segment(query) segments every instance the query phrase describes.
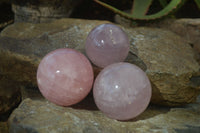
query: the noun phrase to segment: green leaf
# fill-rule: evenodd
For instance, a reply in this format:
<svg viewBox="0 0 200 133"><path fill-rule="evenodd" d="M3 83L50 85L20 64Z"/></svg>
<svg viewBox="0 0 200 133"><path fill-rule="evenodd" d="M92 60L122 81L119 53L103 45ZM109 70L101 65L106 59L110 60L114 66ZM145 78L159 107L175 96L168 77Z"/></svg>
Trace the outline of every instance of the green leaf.
<svg viewBox="0 0 200 133"><path fill-rule="evenodd" d="M163 9L157 13L150 15L139 15L135 13L131 14L127 13L115 8L115 7L109 5L105 3L98 0L94 0L94 1L107 8L120 15L129 19L136 20L150 20L162 17L168 14L180 4L181 4L182 0L171 0L171 2ZM148 5L147 3L146 5Z"/></svg>
<svg viewBox="0 0 200 133"><path fill-rule="evenodd" d="M105 7L118 14L127 18L131 19L131 14L129 14L118 9L105 3L98 0L94 0L95 2Z"/></svg>
<svg viewBox="0 0 200 133"><path fill-rule="evenodd" d="M146 14L145 19L152 19L159 18L168 14L180 4L181 4L182 0L171 0L171 2L163 9L157 13L151 15L147 15ZM140 18L143 19L143 18L144 17Z"/></svg>
<svg viewBox="0 0 200 133"><path fill-rule="evenodd" d="M134 0L132 9L131 14L135 16L144 16L147 12L149 8L149 7L152 3L153 0Z"/></svg>
<svg viewBox="0 0 200 133"><path fill-rule="evenodd" d="M196 3L199 9L200 9L200 0L195 0Z"/></svg>

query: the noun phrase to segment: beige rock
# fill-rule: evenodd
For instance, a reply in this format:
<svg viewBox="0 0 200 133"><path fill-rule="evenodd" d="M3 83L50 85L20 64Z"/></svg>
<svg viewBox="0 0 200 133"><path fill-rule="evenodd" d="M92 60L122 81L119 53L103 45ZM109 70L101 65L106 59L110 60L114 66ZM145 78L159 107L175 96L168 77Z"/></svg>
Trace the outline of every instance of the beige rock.
<svg viewBox="0 0 200 133"><path fill-rule="evenodd" d="M168 19L161 21L160 22L149 25L149 26L162 28L165 29L169 30L179 35L185 39L190 45L192 45L198 54L197 57L197 58L200 63L200 18L192 19L188 18L185 18L181 19Z"/></svg>
<svg viewBox="0 0 200 133"><path fill-rule="evenodd" d="M158 20L153 22L144 24L145 26L149 27L160 28L164 29L169 30L179 35L191 45L193 46L196 51L197 52L198 52L197 58L200 63L200 60L200 24L200 19L198 18L193 19L189 18L184 18L178 19L166 18L168 19L163 19L159 21ZM135 27L137 26L135 22L135 25L134 22L128 19L122 17L118 15L115 15L115 22L126 27Z"/></svg>
<svg viewBox="0 0 200 133"><path fill-rule="evenodd" d="M200 47L200 37L199 39L200 33L200 18L193 19L187 18L183 18L181 19L166 19L162 21L161 21L156 24L155 24L150 25L148 26L157 27L170 30L174 32L182 37L188 41L189 43L194 44L198 44Z"/></svg>
<svg viewBox="0 0 200 133"><path fill-rule="evenodd" d="M146 72L150 79L152 83L153 89L153 95L152 99L154 103L170 105L177 105L185 102L186 103L193 101L198 94L200 88L197 82L199 81L191 82L191 78L194 76L199 75L199 66L194 58L194 54L192 48L179 36L169 31L163 30L161 29L149 28L134 28L133 30L129 30L126 32L130 35L131 41L131 49L140 60L145 64L146 68Z"/></svg>
<svg viewBox="0 0 200 133"><path fill-rule="evenodd" d="M131 48L127 61L135 64L142 68L146 72L150 79L152 84L153 90L152 103L174 106L194 102L200 91L199 77L199 66L194 58L194 54L192 49L188 43L184 41L181 37L169 31L155 28L146 28L142 27L138 28L126 28L122 27L127 33L129 35ZM68 47L73 48L85 53L84 46L85 39L92 28L100 24L110 22L104 21L87 20L73 19L62 19L46 24L15 23L2 31L0 39L0 59L2 62L0 69L3 75L7 75L14 80L22 83L31 84L36 87L36 72L40 59L49 52L58 48ZM95 72L99 72L99 69L95 68Z"/></svg>
<svg viewBox="0 0 200 133"><path fill-rule="evenodd" d="M78 109L74 107L63 107L57 106L47 101L41 101L37 100L25 99L20 105L12 114L9 119L9 133L24 133L28 132L41 133L47 133L51 132L58 133L131 133L135 132L140 133L148 132L153 133L161 133L166 132L170 133L187 132L197 133L200 128L200 104L198 103L189 106L184 108L172 108L174 109L150 106L147 110L134 120L126 121L119 121L111 119L107 117L99 111L95 109L93 110L86 109L83 107Z"/></svg>

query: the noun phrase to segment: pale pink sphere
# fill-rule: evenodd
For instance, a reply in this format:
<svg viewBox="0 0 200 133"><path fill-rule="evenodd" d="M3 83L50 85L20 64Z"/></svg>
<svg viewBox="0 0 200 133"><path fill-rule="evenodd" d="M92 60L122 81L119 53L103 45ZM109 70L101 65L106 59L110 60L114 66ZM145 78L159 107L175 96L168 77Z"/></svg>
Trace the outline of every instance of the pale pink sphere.
<svg viewBox="0 0 200 133"><path fill-rule="evenodd" d="M58 49L49 53L43 58L38 67L37 74L37 81L39 89L44 97L50 101L56 104L63 106L67 106L72 105L77 103L87 96L87 95L90 91L92 87L93 81L93 70L91 65L89 61L84 55L79 52L72 49L64 48L62 49Z"/></svg>
<svg viewBox="0 0 200 133"><path fill-rule="evenodd" d="M126 33L119 27L115 25L111 24L102 24L93 29L89 34L86 40L85 49L86 49L86 53L90 60L96 65L102 68L103 68L108 65L118 62L121 62L125 60L128 54L129 50L129 45L130 45L128 37Z"/></svg>
<svg viewBox="0 0 200 133"><path fill-rule="evenodd" d="M126 120L131 119L137 116L143 112L147 107L150 101L152 92L151 89L151 85L149 80L144 71L142 70L138 67L132 64L128 63L117 63L110 65L103 69L97 77L94 84L93 91L95 102L98 108L107 116L114 119L121 120Z"/></svg>

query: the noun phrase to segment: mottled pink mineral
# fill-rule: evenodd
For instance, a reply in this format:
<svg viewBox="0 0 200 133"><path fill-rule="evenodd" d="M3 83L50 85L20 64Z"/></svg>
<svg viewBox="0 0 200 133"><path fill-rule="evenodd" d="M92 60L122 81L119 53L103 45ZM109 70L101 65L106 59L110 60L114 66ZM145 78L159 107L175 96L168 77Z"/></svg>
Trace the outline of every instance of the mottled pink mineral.
<svg viewBox="0 0 200 133"><path fill-rule="evenodd" d="M149 80L144 71L143 71L138 67L132 64L128 63L116 63L111 65L110 65L103 69L97 77L94 84L93 93L96 105L105 115L111 118L119 120L126 120L131 119L137 116L143 112L147 107L150 101L152 92L151 89L151 85Z"/></svg>
<svg viewBox="0 0 200 133"><path fill-rule="evenodd" d="M128 37L126 33L119 27L115 25L111 24L102 24L93 29L89 34L86 40L85 49L86 49L86 53L90 60L96 65L102 68L113 63L120 62L124 61L128 54L129 50L129 45L130 45Z"/></svg>
<svg viewBox="0 0 200 133"><path fill-rule="evenodd" d="M64 49L58 49L47 54L42 60L39 65L37 73L37 78L38 86L43 96L50 101L56 104L63 106L67 106L78 103L80 101L87 96L87 95L90 91L92 87L93 81L93 70L91 65L89 61L84 55L79 52L72 49L62 48Z"/></svg>

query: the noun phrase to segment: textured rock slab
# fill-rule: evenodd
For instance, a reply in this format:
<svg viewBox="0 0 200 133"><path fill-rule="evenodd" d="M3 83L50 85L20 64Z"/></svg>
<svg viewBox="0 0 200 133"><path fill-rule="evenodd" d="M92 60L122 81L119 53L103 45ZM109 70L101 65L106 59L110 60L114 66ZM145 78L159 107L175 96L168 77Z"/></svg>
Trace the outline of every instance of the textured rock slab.
<svg viewBox="0 0 200 133"><path fill-rule="evenodd" d="M198 18L194 19L167 19L156 24L153 24L154 27L158 27L170 30L174 32L183 37L191 43L194 44L199 44L200 46L200 37L199 39L200 33L200 19Z"/></svg>
<svg viewBox="0 0 200 133"><path fill-rule="evenodd" d="M67 107L60 107L46 101L34 101L29 99L25 99L20 105L12 114L9 119L10 133L25 133L29 132L40 133L47 133L49 132L60 133L64 132L71 133L121 133L136 132L140 133L147 132L158 133L169 132L171 133L187 131L191 131L194 133L200 129L200 104L198 103L189 106L184 108L174 108L169 110L168 108L150 107L141 115L134 120L122 122L107 118L104 114L97 110L92 110L78 109Z"/></svg>
<svg viewBox="0 0 200 133"><path fill-rule="evenodd" d="M184 38L187 42L191 44L198 53L198 57L197 57L200 62L200 19L198 18L194 19L184 18L182 19L168 19L152 24L149 25L149 26L162 28L165 29L170 30Z"/></svg>
<svg viewBox="0 0 200 133"><path fill-rule="evenodd" d="M195 50L200 54L200 19L198 18L193 19L189 18L183 18L181 19L165 19L160 21L156 21L151 23L146 23L145 25L149 27L160 28L164 29L169 30L179 35L194 47ZM122 17L118 15L116 15L115 18L115 22L116 22L126 27L136 27L136 25L131 25L133 24L132 21ZM200 60L200 55L197 55L198 60Z"/></svg>
<svg viewBox="0 0 200 133"><path fill-rule="evenodd" d="M21 96L20 89L16 82L14 82L1 76L0 77L0 120L7 120L8 116L14 107L15 107L19 104L21 100Z"/></svg>
<svg viewBox="0 0 200 133"><path fill-rule="evenodd" d="M23 1L17 0L12 0L12 9L15 14L15 22L29 22L33 23L48 22L56 19L61 18L69 17L74 9L80 2L82 0L64 0L60 1L54 0L49 1L47 0L37 0L39 1L31 0L27 0Z"/></svg>
<svg viewBox="0 0 200 133"><path fill-rule="evenodd" d="M194 101L199 93L199 77L198 79L199 71L199 66L197 62L194 58L194 54L192 48L179 36L171 32L164 30L160 29L144 28L134 28L133 30L127 31L129 35L133 35L129 38L131 38L132 53L133 53L144 63L146 68L146 72L150 79L152 83L153 89L153 99L154 103L169 105L178 105L182 103L188 103ZM190 80L194 76L196 76L194 82Z"/></svg>
<svg viewBox="0 0 200 133"><path fill-rule="evenodd" d="M85 38L86 40L87 35L92 28L99 24L106 23L106 21L85 21L79 20L75 21L72 19L62 19L64 20L55 21L54 23L46 24L39 24L19 23L15 24L10 27L8 27L8 31L5 30L1 35L4 36L0 38L0 60L3 62L0 69L3 74L8 75L13 79L22 82L27 82L32 83L36 86L36 75L37 67L42 57L51 51L60 48L66 47L79 49L83 52L83 46ZM11 67L15 65L17 67ZM11 30L13 32L8 32Z"/></svg>
<svg viewBox="0 0 200 133"><path fill-rule="evenodd" d="M197 62L194 58L194 54L192 49L188 43L184 41L181 37L169 31L153 28L123 28L129 36L131 45L131 50L127 59L128 62L136 64L146 72L152 82L153 92L152 102L155 103L165 105L177 105L189 103L195 101L197 96L199 93L199 66ZM65 47L77 49L84 53L85 53L84 44L86 38L91 29L98 25L109 22L105 21L83 20L75 19L62 19L46 24L47 23L41 24L17 23L8 27L1 33L0 42L0 59L2 63L0 70L3 75L7 75L14 80L24 83L32 84L36 86L36 72L40 59L49 52L56 49ZM95 67L95 72L99 72L99 69Z"/></svg>

